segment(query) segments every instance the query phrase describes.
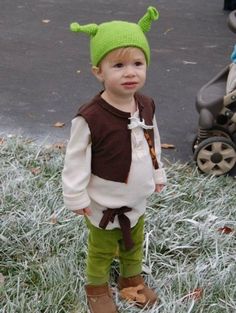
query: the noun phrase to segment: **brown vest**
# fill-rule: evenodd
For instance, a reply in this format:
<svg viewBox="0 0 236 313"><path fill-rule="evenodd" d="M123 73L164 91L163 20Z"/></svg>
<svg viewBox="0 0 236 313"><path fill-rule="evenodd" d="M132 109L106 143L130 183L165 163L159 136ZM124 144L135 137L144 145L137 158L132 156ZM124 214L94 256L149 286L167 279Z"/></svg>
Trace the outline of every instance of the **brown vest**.
<svg viewBox="0 0 236 313"><path fill-rule="evenodd" d="M91 170L93 174L101 178L108 180L124 183L126 182L128 177L131 163L132 152L131 149L131 132L128 128L130 113L121 111L107 103L99 94L92 99L89 103L83 105L79 110L77 116L82 116L86 121L89 127L91 133L92 149L92 155ZM146 125L153 125L153 118L155 109L155 105L152 99L137 93L135 95L135 99L138 106L140 117L144 119ZM154 148L154 134L153 130L147 130L152 141L152 144Z"/></svg>

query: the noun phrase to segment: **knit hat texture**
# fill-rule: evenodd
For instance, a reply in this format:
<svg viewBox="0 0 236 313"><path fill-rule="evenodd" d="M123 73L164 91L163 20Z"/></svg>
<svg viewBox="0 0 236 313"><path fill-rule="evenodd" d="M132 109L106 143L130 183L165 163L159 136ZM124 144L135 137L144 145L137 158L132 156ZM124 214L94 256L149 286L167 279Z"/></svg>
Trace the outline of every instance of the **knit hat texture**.
<svg viewBox="0 0 236 313"><path fill-rule="evenodd" d="M150 61L150 49L145 33L150 30L152 21L158 20L159 14L155 7L148 7L146 14L139 20L137 24L124 21L115 21L105 22L99 25L95 24L81 25L77 23L72 23L70 26L71 31L76 32L84 32L90 36L90 54L92 65L97 66L108 53L115 49L125 47L135 47L139 48L143 51L148 65Z"/></svg>

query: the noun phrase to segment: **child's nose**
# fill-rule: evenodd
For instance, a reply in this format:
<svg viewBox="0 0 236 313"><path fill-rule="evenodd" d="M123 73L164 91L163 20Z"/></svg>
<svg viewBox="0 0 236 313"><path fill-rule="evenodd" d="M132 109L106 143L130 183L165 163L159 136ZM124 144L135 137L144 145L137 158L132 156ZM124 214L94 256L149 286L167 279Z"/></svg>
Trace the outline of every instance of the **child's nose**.
<svg viewBox="0 0 236 313"><path fill-rule="evenodd" d="M125 71L125 76L129 76L130 77L135 76L135 72L133 66L129 65L131 66L126 66Z"/></svg>

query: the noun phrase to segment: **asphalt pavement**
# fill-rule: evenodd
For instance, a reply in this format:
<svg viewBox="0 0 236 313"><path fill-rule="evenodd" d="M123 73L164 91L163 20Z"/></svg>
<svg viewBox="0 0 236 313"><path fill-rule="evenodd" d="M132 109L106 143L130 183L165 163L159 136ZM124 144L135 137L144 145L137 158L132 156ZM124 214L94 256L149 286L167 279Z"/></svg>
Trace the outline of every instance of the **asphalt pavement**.
<svg viewBox="0 0 236 313"><path fill-rule="evenodd" d="M77 35L69 31L69 24L74 20L81 24L96 23L112 20L124 20L136 22L142 17L149 5L155 6L160 12L160 19L153 24L148 36L150 43L152 56L147 83L143 92L153 97L157 104L157 119L163 143L173 144L175 149L163 149L163 155L172 161L188 162L192 160L191 144L197 130L198 115L195 108L195 98L199 88L209 80L230 62L230 55L235 42L235 35L227 28L227 17L229 12L223 10L223 0L161 0L157 1L121 0L36 0L1 0L0 9L0 136L16 134L31 138L41 143L63 143L69 138L70 122L77 111L78 107L100 91L101 87L91 73L89 57L89 41L87 36L82 34ZM62 127L53 127L59 121Z"/></svg>

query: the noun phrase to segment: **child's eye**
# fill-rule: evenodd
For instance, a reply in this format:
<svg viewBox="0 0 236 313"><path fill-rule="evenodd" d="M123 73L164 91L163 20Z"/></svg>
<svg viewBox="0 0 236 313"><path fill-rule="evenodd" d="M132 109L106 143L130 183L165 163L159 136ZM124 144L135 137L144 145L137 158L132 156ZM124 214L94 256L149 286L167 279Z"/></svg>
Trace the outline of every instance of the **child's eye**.
<svg viewBox="0 0 236 313"><path fill-rule="evenodd" d="M138 62L135 62L135 66L142 66L144 64L140 61L136 61Z"/></svg>
<svg viewBox="0 0 236 313"><path fill-rule="evenodd" d="M123 66L123 64L121 63L117 63L113 66L116 68L122 68Z"/></svg>

